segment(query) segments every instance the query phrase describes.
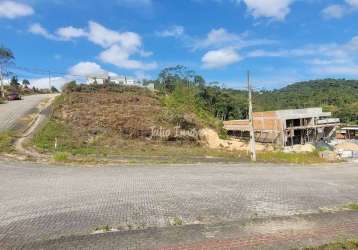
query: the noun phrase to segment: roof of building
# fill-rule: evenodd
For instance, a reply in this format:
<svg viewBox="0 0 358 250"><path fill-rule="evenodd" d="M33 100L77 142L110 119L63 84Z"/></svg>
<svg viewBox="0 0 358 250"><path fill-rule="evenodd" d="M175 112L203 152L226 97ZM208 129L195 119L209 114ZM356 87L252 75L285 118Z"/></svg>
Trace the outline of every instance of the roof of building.
<svg viewBox="0 0 358 250"><path fill-rule="evenodd" d="M340 129L342 130L347 130L358 131L358 126L348 126L350 127L344 127Z"/></svg>
<svg viewBox="0 0 358 250"><path fill-rule="evenodd" d="M323 112L322 108L306 108L304 109L295 109L279 110L275 111L279 118L284 120L293 119L298 119L315 117L319 118L320 117L327 117L331 116L331 113L329 112Z"/></svg>

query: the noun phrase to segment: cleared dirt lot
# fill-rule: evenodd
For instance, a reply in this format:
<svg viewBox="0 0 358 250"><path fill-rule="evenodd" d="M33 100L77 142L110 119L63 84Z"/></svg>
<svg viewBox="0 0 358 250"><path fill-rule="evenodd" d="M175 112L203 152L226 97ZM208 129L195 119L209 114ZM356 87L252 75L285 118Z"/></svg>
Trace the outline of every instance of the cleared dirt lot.
<svg viewBox="0 0 358 250"><path fill-rule="evenodd" d="M50 95L30 95L32 96L27 96L23 97L23 100L19 101L12 101L5 104L1 104L0 107L0 132L11 128L16 124L16 121L33 110L35 108L44 100L50 97L48 96Z"/></svg>
<svg viewBox="0 0 358 250"><path fill-rule="evenodd" d="M354 164L303 167L299 166L278 166L265 164L253 166L249 164L233 165L222 165L134 166L91 167L93 168L36 165L25 163L0 162L0 244L3 248L18 247L34 242L79 235L89 235L98 227L106 225L113 227L130 226L135 228L162 227L168 226L171 218L180 218L184 224L202 223L206 224L219 223L257 218L270 218L276 216L289 216L299 214L319 213L322 207L330 208L357 201L358 197L358 167ZM136 249L135 244L128 249Z"/></svg>

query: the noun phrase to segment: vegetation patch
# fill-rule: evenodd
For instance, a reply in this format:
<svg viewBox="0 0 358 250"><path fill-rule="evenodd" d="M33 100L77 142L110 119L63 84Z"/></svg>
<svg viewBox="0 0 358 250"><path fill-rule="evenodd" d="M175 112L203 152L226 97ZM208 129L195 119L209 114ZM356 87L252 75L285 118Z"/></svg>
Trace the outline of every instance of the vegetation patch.
<svg viewBox="0 0 358 250"><path fill-rule="evenodd" d="M6 131L8 132L0 132L0 153L10 153L14 151L14 148L13 143L15 139L15 135L14 132L10 131Z"/></svg>
<svg viewBox="0 0 358 250"><path fill-rule="evenodd" d="M172 226L179 226L183 225L183 221L182 218L181 218L177 216L169 219L169 224Z"/></svg>
<svg viewBox="0 0 358 250"><path fill-rule="evenodd" d="M354 211L358 211L358 203L350 203L346 205L345 204L344 208Z"/></svg>
<svg viewBox="0 0 358 250"><path fill-rule="evenodd" d="M107 232L111 231L111 227L110 229L109 225L106 225L102 226L95 228L95 231L100 231Z"/></svg>
<svg viewBox="0 0 358 250"><path fill-rule="evenodd" d="M53 159L57 162L68 162L70 158L71 155L69 153L65 152L56 152L55 154L54 152Z"/></svg>
<svg viewBox="0 0 358 250"><path fill-rule="evenodd" d="M258 152L257 155L258 160L264 162L284 163L305 164L322 163L326 162L325 160L320 157L319 156L318 152L300 153L287 153L280 151L275 151L271 152Z"/></svg>
<svg viewBox="0 0 358 250"><path fill-rule="evenodd" d="M323 246L305 248L305 250L354 250L358 249L358 240L346 240L348 241L343 241L326 244L322 245Z"/></svg>

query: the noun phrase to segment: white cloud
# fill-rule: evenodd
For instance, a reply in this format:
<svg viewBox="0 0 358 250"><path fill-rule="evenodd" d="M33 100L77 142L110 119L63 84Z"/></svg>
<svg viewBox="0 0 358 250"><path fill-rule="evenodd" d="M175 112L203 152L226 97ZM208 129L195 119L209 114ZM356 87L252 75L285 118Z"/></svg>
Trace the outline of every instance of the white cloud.
<svg viewBox="0 0 358 250"><path fill-rule="evenodd" d="M1 1L0 4L0 19L1 17L5 18L12 19L20 17L29 16L34 14L34 11L32 7L28 5L20 3L18 3L14 1Z"/></svg>
<svg viewBox="0 0 358 250"><path fill-rule="evenodd" d="M151 70L157 67L157 64L154 62L150 63L146 63L138 60L131 59L132 56L138 54L139 56L146 57L153 55L151 52L144 51L142 48L142 40L140 36L136 33L132 32L119 32L108 29L101 25L92 21L89 24L89 40L96 44L106 48L99 56L100 60L103 62L112 64L118 67L126 69L130 69Z"/></svg>
<svg viewBox="0 0 358 250"><path fill-rule="evenodd" d="M346 0L346 3L355 8L358 8L358 0Z"/></svg>
<svg viewBox="0 0 358 250"><path fill-rule="evenodd" d="M358 64L356 65L348 65L344 66L340 65L326 66L319 67L314 69L315 72L321 74L328 74L338 76L352 76L357 77L358 75Z"/></svg>
<svg viewBox="0 0 358 250"><path fill-rule="evenodd" d="M58 29L55 35L49 32L38 23L31 25L28 31L34 34L40 35L48 39L65 41L81 37L86 37L91 42L104 48L105 49L99 56L100 60L103 62L112 64L122 68L129 69L151 70L157 67L156 62L147 63L137 60L131 59L132 56L137 55L141 57L150 57L153 53L149 51L145 51L143 48L142 39L139 34L132 32L121 32L109 29L98 23L90 20L88 24L88 29L76 28L72 26L64 27Z"/></svg>
<svg viewBox="0 0 358 250"><path fill-rule="evenodd" d="M65 40L70 40L74 38L77 38L87 36L87 34L84 30L84 29L72 27L73 26L69 26L67 27L63 27L58 29L56 32L57 35Z"/></svg>
<svg viewBox="0 0 358 250"><path fill-rule="evenodd" d="M253 15L255 18L262 17L272 18L278 20L284 20L286 16L290 13L290 5L295 1L293 0L238 0L239 2L241 1L245 3L251 15Z"/></svg>
<svg viewBox="0 0 358 250"><path fill-rule="evenodd" d="M101 68L101 66L93 62L80 62L69 69L69 74L75 76L81 76L100 75L108 75L108 72Z"/></svg>
<svg viewBox="0 0 358 250"><path fill-rule="evenodd" d="M51 40L58 40L58 37L48 32L42 25L38 23L35 23L31 25L30 26L28 30L28 31L33 34L39 35Z"/></svg>
<svg viewBox="0 0 358 250"><path fill-rule="evenodd" d="M212 50L206 53L202 58L203 67L208 69L217 68L221 68L230 65L239 61L242 59L238 53L234 50L229 48L223 48L225 49L213 50Z"/></svg>
<svg viewBox="0 0 358 250"><path fill-rule="evenodd" d="M241 40L241 36L233 33L228 32L228 31L223 28L218 28L220 29L212 29L208 34L206 38L197 41L194 47L199 48L204 48L214 46L214 47L218 46L222 46L237 42Z"/></svg>
<svg viewBox="0 0 358 250"><path fill-rule="evenodd" d="M310 45L302 48L272 51L260 50L256 50L249 52L244 55L245 58L256 57L291 57L296 60L300 59L309 66L309 70L319 75L325 76L328 74L334 77L341 77L358 76L358 36L355 36L348 42L340 44L335 43L327 44Z"/></svg>
<svg viewBox="0 0 358 250"><path fill-rule="evenodd" d="M169 28L169 29L157 32L156 33L157 36L162 37L178 37L184 34L184 27L176 25Z"/></svg>
<svg viewBox="0 0 358 250"><path fill-rule="evenodd" d="M252 57L250 58L261 57L279 57L288 56L288 54L289 52L284 50L274 51L268 51L260 49L256 50L254 50L247 53L246 57Z"/></svg>
<svg viewBox="0 0 358 250"><path fill-rule="evenodd" d="M264 39L248 39L248 33L246 32L240 34L232 33L223 28L219 28L217 29L212 29L204 38L198 39L192 39L190 46L193 50L209 48L216 49L227 47L239 49L252 46L272 44L277 42L272 40Z"/></svg>
<svg viewBox="0 0 358 250"><path fill-rule="evenodd" d="M338 19L348 15L355 11L358 7L358 0L346 0L344 4L333 4L328 6L322 10L322 13L323 17L328 18L333 18Z"/></svg>
<svg viewBox="0 0 358 250"><path fill-rule="evenodd" d="M108 76L113 77L118 75L117 73L111 72L104 69L99 65L93 62L84 61L77 64L69 68L68 72L65 76L61 77L52 77L51 82L52 86L54 86L60 90L65 83L75 80L81 83L87 82L86 81L87 76ZM49 80L48 76L43 78L39 78L29 79L31 85L40 88L49 88Z"/></svg>
<svg viewBox="0 0 358 250"><path fill-rule="evenodd" d="M31 85L41 89L42 88L49 88L49 78L47 77L43 78L39 78L29 79ZM51 85L57 88L57 89L61 89L61 88L65 83L69 82L74 79L67 77L52 77L51 80Z"/></svg>
<svg viewBox="0 0 358 250"><path fill-rule="evenodd" d="M147 79L145 80L152 79L152 76L151 75L146 73L146 72L141 71L137 71L134 73L137 80L142 80Z"/></svg>
<svg viewBox="0 0 358 250"><path fill-rule="evenodd" d="M346 10L345 6L336 4L332 4L334 5L331 5L322 10L322 15L326 18L340 18L345 15L346 11Z"/></svg>
<svg viewBox="0 0 358 250"><path fill-rule="evenodd" d="M141 37L137 33L131 32L124 32L122 33L108 29L100 24L92 21L89 21L89 32L88 37L90 41L105 48L110 47L115 44L119 44L123 47L130 51L136 51L142 44Z"/></svg>
<svg viewBox="0 0 358 250"><path fill-rule="evenodd" d="M152 0L117 0L117 3L120 5L130 7L147 7L152 5Z"/></svg>
<svg viewBox="0 0 358 250"><path fill-rule="evenodd" d="M155 69L158 65L154 62L150 63L146 63L136 60L131 59L129 58L131 54L129 52L126 48L124 48L119 45L113 45L113 46L102 52L99 56L99 57L103 62L112 64L118 67L128 69L150 70Z"/></svg>

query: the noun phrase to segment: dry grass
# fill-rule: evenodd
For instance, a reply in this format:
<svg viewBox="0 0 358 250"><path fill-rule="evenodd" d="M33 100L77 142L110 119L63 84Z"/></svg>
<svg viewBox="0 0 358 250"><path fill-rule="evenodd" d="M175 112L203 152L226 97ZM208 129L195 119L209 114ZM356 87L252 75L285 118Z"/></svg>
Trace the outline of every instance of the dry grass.
<svg viewBox="0 0 358 250"><path fill-rule="evenodd" d="M149 139L152 126L161 127L174 127L179 124L189 128L193 127L199 129L203 124L200 117L192 112L187 113L185 107L178 111L171 107L179 101L173 101L173 105L165 104L154 94L148 91L130 90L117 92L113 91L75 92L64 94L57 98L54 105L54 115L50 120L37 134L33 139L33 143L38 150L47 153L64 152L70 156L87 157L94 159L117 157L121 157L131 162L145 161L158 162L173 162L178 163L212 161L224 161L237 162L248 161L247 152L229 151L222 149L215 150L204 147L196 140L179 140L175 138L168 138L164 140L156 139ZM317 153L307 154L287 154L279 152L258 153L258 160L262 162L293 163L318 163L322 162ZM60 161L64 158L59 154Z"/></svg>
<svg viewBox="0 0 358 250"><path fill-rule="evenodd" d="M316 247L309 248L305 248L305 250L357 250L358 248L358 240L351 240L347 241L344 241L331 243Z"/></svg>
<svg viewBox="0 0 358 250"><path fill-rule="evenodd" d="M14 151L13 143L15 139L15 133L11 131L7 131L5 132L0 132L0 153L10 153Z"/></svg>

